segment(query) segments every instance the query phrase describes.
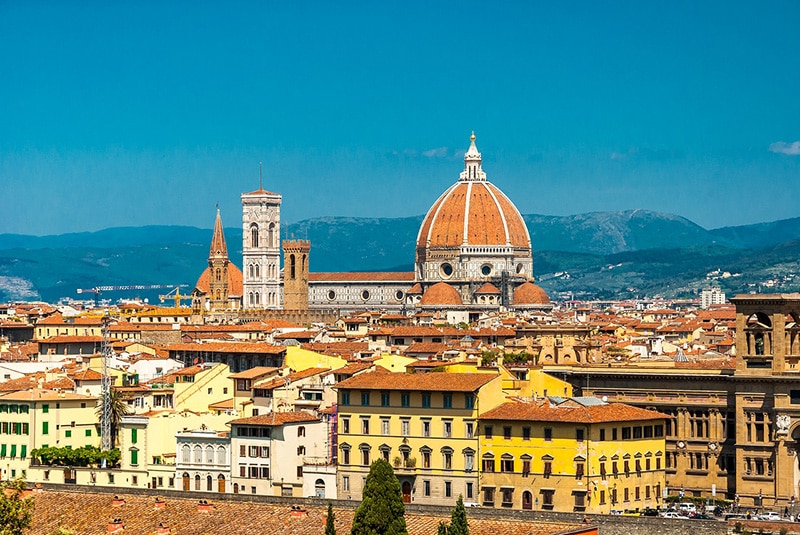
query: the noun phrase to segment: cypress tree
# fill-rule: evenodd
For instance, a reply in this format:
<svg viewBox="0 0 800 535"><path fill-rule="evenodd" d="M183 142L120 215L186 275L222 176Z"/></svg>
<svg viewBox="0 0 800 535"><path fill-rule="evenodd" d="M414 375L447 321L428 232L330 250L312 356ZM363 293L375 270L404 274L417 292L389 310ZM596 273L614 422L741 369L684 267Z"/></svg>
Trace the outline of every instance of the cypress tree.
<svg viewBox="0 0 800 535"><path fill-rule="evenodd" d="M469 531L465 508L462 496L459 495L456 506L452 512L450 525L448 529L448 535L469 535Z"/></svg>
<svg viewBox="0 0 800 535"><path fill-rule="evenodd" d="M440 521L438 526L437 535L448 535L448 529L447 525L445 521Z"/></svg>
<svg viewBox="0 0 800 535"><path fill-rule="evenodd" d="M388 462L381 458L372 463L362 494L362 501L355 513L350 535L407 535L403 504L400 483L394 475L392 467Z"/></svg>
<svg viewBox="0 0 800 535"><path fill-rule="evenodd" d="M331 502L329 500L328 505L328 509L325 530L324 535L336 535L335 524L334 526L335 515L333 511Z"/></svg>

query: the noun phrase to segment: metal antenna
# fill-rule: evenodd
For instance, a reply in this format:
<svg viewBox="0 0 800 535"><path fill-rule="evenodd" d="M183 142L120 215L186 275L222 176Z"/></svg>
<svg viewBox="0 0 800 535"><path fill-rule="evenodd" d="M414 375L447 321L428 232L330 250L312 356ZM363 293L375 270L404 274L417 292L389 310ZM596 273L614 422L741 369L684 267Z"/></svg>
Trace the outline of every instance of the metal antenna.
<svg viewBox="0 0 800 535"><path fill-rule="evenodd" d="M259 162L259 189L262 190L263 190L263 183L262 162Z"/></svg>
<svg viewBox="0 0 800 535"><path fill-rule="evenodd" d="M107 451L111 450L112 439L111 434L111 379L108 371L109 345L109 327L111 319L107 309L103 315L102 344L101 348L103 363L103 374L101 382L102 396L101 437L101 451Z"/></svg>

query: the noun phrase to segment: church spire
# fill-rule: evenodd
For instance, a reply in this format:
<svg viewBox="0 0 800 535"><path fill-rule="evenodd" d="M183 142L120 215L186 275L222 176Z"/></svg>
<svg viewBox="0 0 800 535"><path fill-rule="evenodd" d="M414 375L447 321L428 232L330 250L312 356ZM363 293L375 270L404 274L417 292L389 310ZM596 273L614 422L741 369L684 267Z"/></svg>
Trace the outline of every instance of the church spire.
<svg viewBox="0 0 800 535"><path fill-rule="evenodd" d="M224 235L223 227L221 219L219 206L217 204L217 211L213 234L211 243L210 254L213 258L213 256L228 258L227 248Z"/></svg>
<svg viewBox="0 0 800 535"><path fill-rule="evenodd" d="M486 181L486 174L482 170L482 157L476 146L475 141L476 137L473 131L470 137L471 142L469 148L464 157L465 167L464 171L460 175L459 181Z"/></svg>

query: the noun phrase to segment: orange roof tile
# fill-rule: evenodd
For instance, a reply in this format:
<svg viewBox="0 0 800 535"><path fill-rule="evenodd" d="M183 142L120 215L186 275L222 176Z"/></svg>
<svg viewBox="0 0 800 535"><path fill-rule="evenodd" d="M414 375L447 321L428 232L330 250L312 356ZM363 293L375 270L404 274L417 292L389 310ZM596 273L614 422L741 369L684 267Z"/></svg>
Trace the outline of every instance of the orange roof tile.
<svg viewBox="0 0 800 535"><path fill-rule="evenodd" d="M335 388L344 389L388 390L438 391L457 392L473 392L495 379L498 375L487 373L457 373L435 372L423 374L412 374L388 372L384 373L369 372L356 375L339 383Z"/></svg>
<svg viewBox="0 0 800 535"><path fill-rule="evenodd" d="M233 420L227 423L230 425L252 425L275 426L280 426L286 424L293 423L312 422L319 421L319 418L308 413L304 412L270 412L272 413Z"/></svg>
<svg viewBox="0 0 800 535"><path fill-rule="evenodd" d="M463 305L463 299L456 289L452 286L444 282L439 282L428 288L424 293L420 301L420 305Z"/></svg>
<svg viewBox="0 0 800 535"><path fill-rule="evenodd" d="M668 418L665 414L620 403L613 403L584 406L573 402L556 405L549 399L543 399L536 401L522 401L518 400L510 401L480 415L481 420L516 420L550 422L587 423L657 420Z"/></svg>

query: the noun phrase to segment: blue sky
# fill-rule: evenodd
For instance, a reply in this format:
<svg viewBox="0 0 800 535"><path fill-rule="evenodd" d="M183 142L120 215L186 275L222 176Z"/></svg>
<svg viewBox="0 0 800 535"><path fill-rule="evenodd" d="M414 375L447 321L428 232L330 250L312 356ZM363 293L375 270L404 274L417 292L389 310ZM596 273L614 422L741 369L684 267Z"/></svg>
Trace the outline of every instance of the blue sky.
<svg viewBox="0 0 800 535"><path fill-rule="evenodd" d="M263 160L265 188L282 193L285 222L330 215L398 217L423 214L461 170L470 132L475 130L488 178L510 196L521 212L557 215L640 208L678 214L709 228L800 216L800 2L337 2L17 2L0 0L0 228L0 233L50 234L130 225L171 224L210 228L219 202L226 227L239 224L239 194L258 188L258 163Z"/></svg>

